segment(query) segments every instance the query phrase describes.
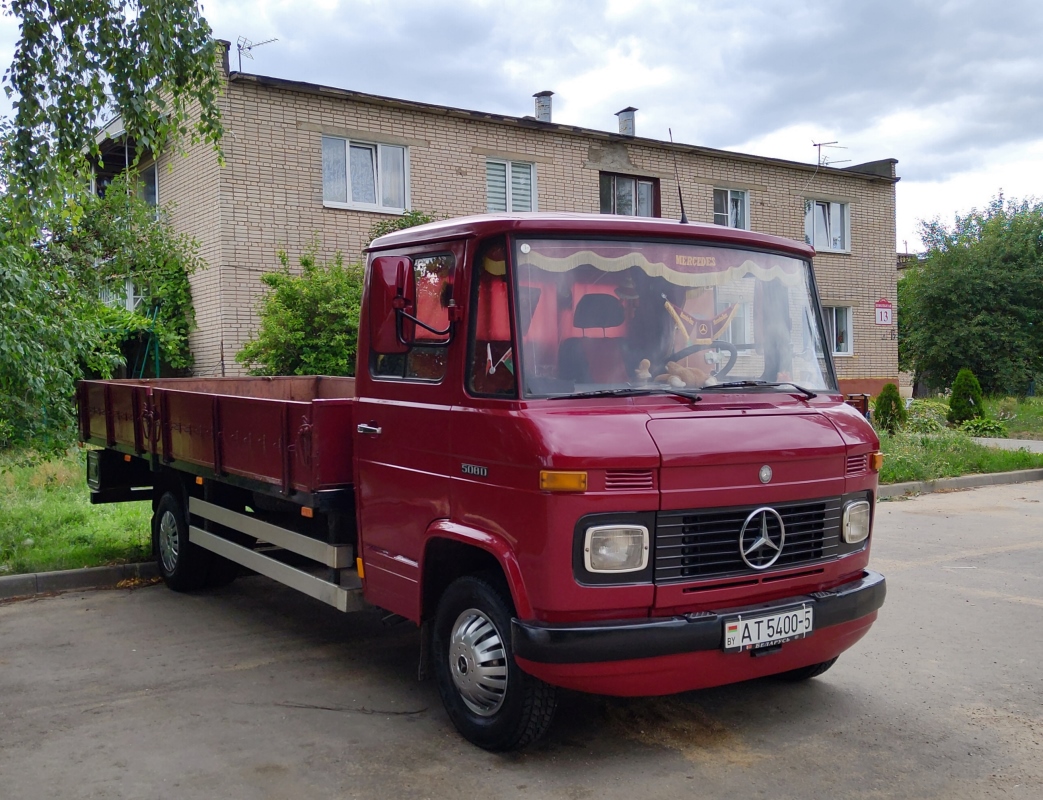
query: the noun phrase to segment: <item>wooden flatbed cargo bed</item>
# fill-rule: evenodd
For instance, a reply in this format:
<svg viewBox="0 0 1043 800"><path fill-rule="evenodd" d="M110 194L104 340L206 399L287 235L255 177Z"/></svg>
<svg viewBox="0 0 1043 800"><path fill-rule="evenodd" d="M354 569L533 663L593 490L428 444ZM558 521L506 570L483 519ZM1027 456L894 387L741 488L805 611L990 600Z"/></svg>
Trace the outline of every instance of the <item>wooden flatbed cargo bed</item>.
<svg viewBox="0 0 1043 800"><path fill-rule="evenodd" d="M354 378L311 376L306 377L204 378L82 381L79 386L81 440L150 460L155 468L164 465L203 475L285 495L339 495L352 486L352 427L355 386Z"/></svg>

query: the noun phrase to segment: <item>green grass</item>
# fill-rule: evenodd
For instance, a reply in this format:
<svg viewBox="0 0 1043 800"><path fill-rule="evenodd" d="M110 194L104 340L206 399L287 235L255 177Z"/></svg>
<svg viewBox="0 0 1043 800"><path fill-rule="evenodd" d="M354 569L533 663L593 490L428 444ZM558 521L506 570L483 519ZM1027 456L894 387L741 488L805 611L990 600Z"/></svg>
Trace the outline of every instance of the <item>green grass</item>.
<svg viewBox="0 0 1043 800"><path fill-rule="evenodd" d="M926 434L900 432L894 435L879 432L881 448L885 455L883 467L880 474L880 482L885 484L927 480L971 474L982 474L1043 467L1043 454L1035 454L1024 451L1007 451L979 445L963 433L951 431Z"/></svg>
<svg viewBox="0 0 1043 800"><path fill-rule="evenodd" d="M151 551L149 525L151 510L149 503L139 502L91 506L85 479L85 452L77 450L64 457L24 466L26 452L0 451L0 575L69 569L148 560Z"/></svg>
<svg viewBox="0 0 1043 800"><path fill-rule="evenodd" d="M1012 398L995 398L991 397L986 399L986 408L989 415L1003 420L1007 426L1010 438L1043 440L1043 397L1036 397L1016 399Z"/></svg>

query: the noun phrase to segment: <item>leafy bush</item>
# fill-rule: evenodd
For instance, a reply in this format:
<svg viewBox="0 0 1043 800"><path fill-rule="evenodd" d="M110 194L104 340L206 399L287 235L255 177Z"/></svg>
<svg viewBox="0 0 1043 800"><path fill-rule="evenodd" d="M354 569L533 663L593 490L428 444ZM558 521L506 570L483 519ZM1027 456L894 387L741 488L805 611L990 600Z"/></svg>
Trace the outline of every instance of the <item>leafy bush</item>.
<svg viewBox="0 0 1043 800"><path fill-rule="evenodd" d="M237 362L247 365L252 375L354 375L357 350L358 325L363 291L364 269L360 263L344 265L341 254L337 253L330 264L316 263L316 246L300 257L301 275L290 273L288 255L284 252L279 253L282 270L262 275L261 279L269 288L260 308L260 326L257 338L247 342L236 356Z"/></svg>
<svg viewBox="0 0 1043 800"><path fill-rule="evenodd" d="M969 420L984 417L984 404L981 386L971 369L964 368L959 371L952 387L952 393L949 403L948 421L957 426Z"/></svg>
<svg viewBox="0 0 1043 800"><path fill-rule="evenodd" d="M1007 438L1009 435L1007 427L1003 421L995 419L983 417L966 421L960 425L960 430L974 437L999 438Z"/></svg>
<svg viewBox="0 0 1043 800"><path fill-rule="evenodd" d="M905 428L912 433L936 433L946 429L946 420L949 409L948 404L944 401L928 399L916 399L911 402L908 409L908 418Z"/></svg>
<svg viewBox="0 0 1043 800"><path fill-rule="evenodd" d="M379 237L394 232L434 221L433 217L419 210L409 210L400 216L382 220L372 227L368 235L369 242Z"/></svg>
<svg viewBox="0 0 1043 800"><path fill-rule="evenodd" d="M907 412L897 386L893 383L886 383L874 403L874 419L879 427L893 434L907 422Z"/></svg>

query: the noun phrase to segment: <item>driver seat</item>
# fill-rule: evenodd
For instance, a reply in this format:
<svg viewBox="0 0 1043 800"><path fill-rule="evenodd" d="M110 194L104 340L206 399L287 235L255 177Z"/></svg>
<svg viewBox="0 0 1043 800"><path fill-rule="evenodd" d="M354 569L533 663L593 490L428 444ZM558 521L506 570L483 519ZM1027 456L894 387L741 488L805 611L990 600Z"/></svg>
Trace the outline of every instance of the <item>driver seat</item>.
<svg viewBox="0 0 1043 800"><path fill-rule="evenodd" d="M606 336L606 329L618 327L623 324L625 317L623 305L613 294L585 294L577 303L574 314L573 326L583 331L583 336L567 338L560 343L558 361L560 378L580 384L597 383L627 383L629 379L623 357L623 338ZM588 337L586 331L601 328L601 337Z"/></svg>

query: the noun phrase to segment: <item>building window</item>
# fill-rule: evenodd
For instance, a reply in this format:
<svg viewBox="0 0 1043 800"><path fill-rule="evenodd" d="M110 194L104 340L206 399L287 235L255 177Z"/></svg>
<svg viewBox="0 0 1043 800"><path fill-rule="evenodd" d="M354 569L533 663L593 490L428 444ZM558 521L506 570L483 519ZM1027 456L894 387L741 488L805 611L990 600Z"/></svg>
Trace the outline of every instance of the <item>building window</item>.
<svg viewBox="0 0 1043 800"><path fill-rule="evenodd" d="M602 214L611 214L648 217L658 216L659 196L658 180L608 173L600 173L600 210Z"/></svg>
<svg viewBox="0 0 1043 800"><path fill-rule="evenodd" d="M154 162L152 165L144 168L140 171L139 196L149 205L157 208L159 203L158 194L158 181L157 166Z"/></svg>
<svg viewBox="0 0 1043 800"><path fill-rule="evenodd" d="M849 205L844 203L816 200L805 200L805 241L819 251L850 252L849 231Z"/></svg>
<svg viewBox="0 0 1043 800"><path fill-rule="evenodd" d="M408 209L408 149L402 146L360 142L340 138L322 136L323 175L323 202L329 206L401 213Z"/></svg>
<svg viewBox="0 0 1043 800"><path fill-rule="evenodd" d="M714 224L729 227L748 230L748 193L742 190L722 189L713 189L714 212Z"/></svg>
<svg viewBox="0 0 1043 800"><path fill-rule="evenodd" d="M531 163L499 160L486 160L487 189L487 212L525 212L537 210L536 176L535 165Z"/></svg>
<svg viewBox="0 0 1043 800"><path fill-rule="evenodd" d="M831 351L835 355L852 355L852 309L848 307L827 307L823 308L825 319L827 337Z"/></svg>

